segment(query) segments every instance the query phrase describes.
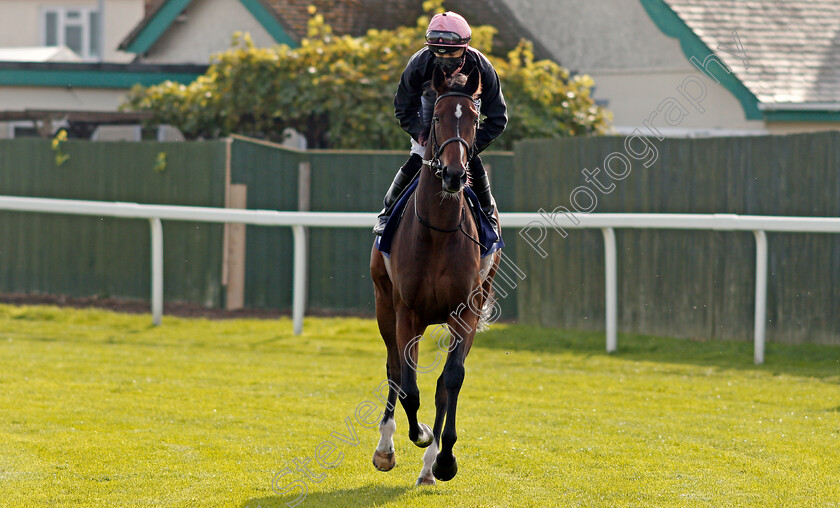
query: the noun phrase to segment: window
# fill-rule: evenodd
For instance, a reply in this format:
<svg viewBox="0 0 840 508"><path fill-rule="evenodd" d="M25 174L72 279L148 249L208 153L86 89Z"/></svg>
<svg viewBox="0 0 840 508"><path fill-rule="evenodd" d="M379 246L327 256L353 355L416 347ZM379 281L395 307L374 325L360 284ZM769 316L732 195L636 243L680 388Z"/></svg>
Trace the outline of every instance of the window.
<svg viewBox="0 0 840 508"><path fill-rule="evenodd" d="M44 122L48 120L39 120L33 119L31 120L19 120L7 122L1 125L5 125L7 129L7 134L8 138L36 137L42 137L45 135L49 137L53 136L61 129L69 129L69 124L64 120L50 120L48 133L44 133Z"/></svg>
<svg viewBox="0 0 840 508"><path fill-rule="evenodd" d="M100 27L100 14L96 9L88 7L53 7L42 10L42 43L46 46L67 46L75 52L85 60L101 60L101 51L102 45Z"/></svg>
<svg viewBox="0 0 840 508"><path fill-rule="evenodd" d="M17 121L8 123L8 138L34 137L40 137L40 134L36 124L30 121Z"/></svg>

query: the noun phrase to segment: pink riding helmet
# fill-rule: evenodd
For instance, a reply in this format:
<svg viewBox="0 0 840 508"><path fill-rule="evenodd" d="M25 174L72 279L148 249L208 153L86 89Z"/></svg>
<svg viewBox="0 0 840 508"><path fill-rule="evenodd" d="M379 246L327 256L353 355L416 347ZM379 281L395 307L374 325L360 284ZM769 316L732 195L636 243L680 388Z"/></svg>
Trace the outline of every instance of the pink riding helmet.
<svg viewBox="0 0 840 508"><path fill-rule="evenodd" d="M426 34L426 45L431 46L433 50L440 48L441 52L445 52L450 51L456 48L464 48L468 46L471 38L471 28L465 19L460 15L454 12L449 11L441 14L437 14L431 19Z"/></svg>

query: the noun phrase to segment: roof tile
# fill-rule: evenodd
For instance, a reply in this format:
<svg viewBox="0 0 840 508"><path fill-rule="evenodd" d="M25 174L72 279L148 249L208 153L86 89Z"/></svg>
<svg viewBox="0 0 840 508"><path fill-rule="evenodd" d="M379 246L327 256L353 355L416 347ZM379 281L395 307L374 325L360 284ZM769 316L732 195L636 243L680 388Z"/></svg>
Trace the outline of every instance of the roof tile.
<svg viewBox="0 0 840 508"><path fill-rule="evenodd" d="M707 46L732 66L732 71L761 102L840 102L840 3L836 0L812 0L806 1L770 0L754 1L732 0L665 0L670 7ZM721 44L732 47L732 32L737 33L750 64L749 70L733 61L732 56L716 48Z"/></svg>

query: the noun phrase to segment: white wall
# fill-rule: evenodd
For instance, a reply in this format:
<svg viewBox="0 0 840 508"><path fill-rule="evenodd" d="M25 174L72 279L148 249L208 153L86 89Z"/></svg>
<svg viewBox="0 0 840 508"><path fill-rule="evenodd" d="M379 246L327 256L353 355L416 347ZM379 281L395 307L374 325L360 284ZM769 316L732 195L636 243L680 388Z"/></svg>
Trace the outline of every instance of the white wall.
<svg viewBox="0 0 840 508"><path fill-rule="evenodd" d="M83 7L98 8L98 0L0 0L0 47L30 47L42 45L42 27L41 10L49 7ZM127 62L133 59L135 55L117 51L118 45L144 17L144 0L105 0L105 60L111 62Z"/></svg>
<svg viewBox="0 0 840 508"><path fill-rule="evenodd" d="M32 109L51 109L97 111L116 111L127 93L127 90L111 89L78 88L54 87L20 87L0 86L0 111Z"/></svg>
<svg viewBox="0 0 840 508"><path fill-rule="evenodd" d="M117 49L120 43L140 22L144 16L144 2L136 0L105 0L105 33L106 47L105 60L111 62L129 62L136 58L134 54L122 52Z"/></svg>
<svg viewBox="0 0 840 508"><path fill-rule="evenodd" d="M233 34L237 31L250 33L252 39L258 47L270 47L276 44L273 38L239 1L231 0L194 0L185 11L183 21L176 20L141 60L147 63L186 63L207 64L213 54L225 51L230 48Z"/></svg>
<svg viewBox="0 0 840 508"><path fill-rule="evenodd" d="M747 121L740 104L731 93L722 86L707 78L690 64L686 68L660 71L612 71L596 72L591 75L596 83L594 97L610 100L606 107L614 113L614 124L617 128L638 127L653 116L652 123L656 127L675 128L764 130L764 121ZM665 113L671 111L671 124L665 120ZM680 91L681 86L692 100L685 97Z"/></svg>

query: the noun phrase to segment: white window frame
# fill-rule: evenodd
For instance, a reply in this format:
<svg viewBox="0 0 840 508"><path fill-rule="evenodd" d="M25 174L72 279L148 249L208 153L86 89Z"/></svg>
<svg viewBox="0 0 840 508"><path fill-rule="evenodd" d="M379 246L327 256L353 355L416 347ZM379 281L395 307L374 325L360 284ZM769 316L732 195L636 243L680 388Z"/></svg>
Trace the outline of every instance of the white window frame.
<svg viewBox="0 0 840 508"><path fill-rule="evenodd" d="M24 120L20 121L16 120L17 121L10 121L6 123L7 127L7 139L16 139L16 128L32 128L34 127L37 131L40 126L40 122L34 121Z"/></svg>
<svg viewBox="0 0 840 508"><path fill-rule="evenodd" d="M43 120L14 120L12 121L6 122L8 139L15 139L16 129L17 127L28 128L34 128L39 131L43 126ZM53 133L57 132L59 129L68 127L68 123L64 120L51 120L51 129Z"/></svg>
<svg viewBox="0 0 840 508"><path fill-rule="evenodd" d="M90 14L98 12L98 8L87 6L52 6L41 8L40 17L40 41L42 46L47 46L47 13L53 13L57 14L56 39L57 46L66 46L66 28L69 26L80 26L82 33L82 51L79 56L86 61L99 61L103 60L101 53L104 53L104 47L99 48L100 56L91 55L91 37L93 28L90 22ZM80 13L81 18L78 20L68 18L67 13L71 11L76 11ZM99 17L100 24L104 22L101 12ZM100 41L100 46L104 46L104 41Z"/></svg>

